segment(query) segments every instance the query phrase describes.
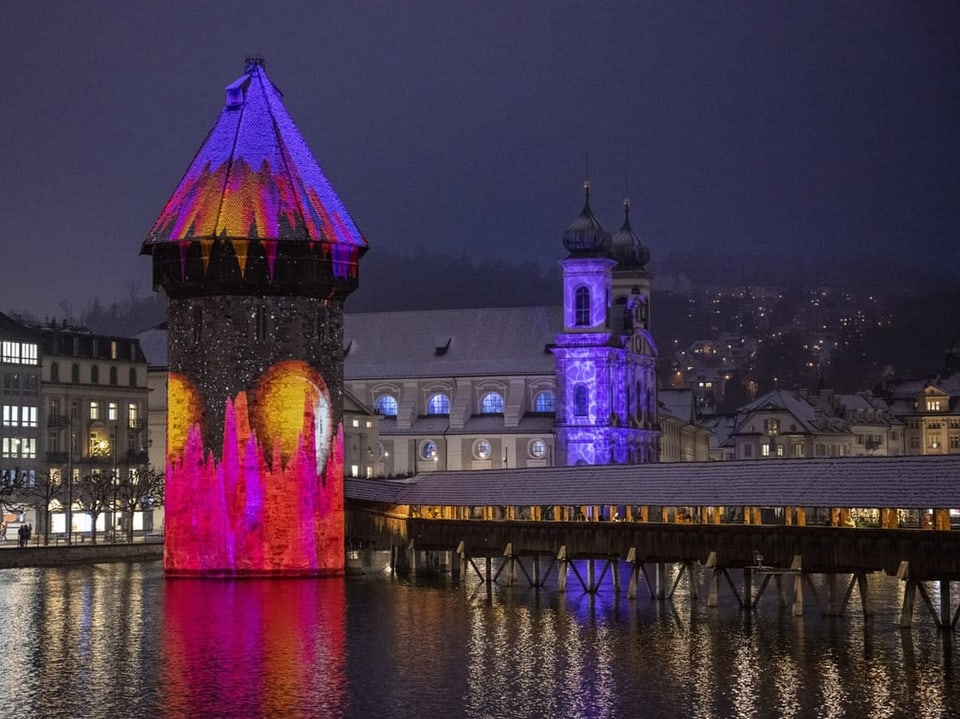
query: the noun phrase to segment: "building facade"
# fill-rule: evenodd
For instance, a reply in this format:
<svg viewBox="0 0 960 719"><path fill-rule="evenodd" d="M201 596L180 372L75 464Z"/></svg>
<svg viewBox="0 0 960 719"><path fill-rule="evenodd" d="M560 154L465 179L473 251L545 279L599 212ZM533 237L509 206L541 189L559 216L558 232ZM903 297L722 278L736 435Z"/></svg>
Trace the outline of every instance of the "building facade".
<svg viewBox="0 0 960 719"><path fill-rule="evenodd" d="M43 467L53 482L69 487L77 485L84 476L107 475L118 483L149 467L147 410L148 404L147 363L137 339L95 334L82 327L69 326L66 322L44 324L37 328L41 340L42 370L41 386L44 439ZM69 492L60 502L62 508L52 516L51 532L59 533L67 531L67 515L62 509L69 501ZM85 532L90 530L90 516L73 512L69 520L74 531ZM148 512L134 516L134 529L153 529L153 516ZM104 514L104 526L112 520Z"/></svg>
<svg viewBox="0 0 960 719"><path fill-rule="evenodd" d="M37 471L42 468L43 436L43 412L40 392L41 362L39 332L0 312L0 391L2 395L2 424L0 428L0 484L10 487L35 484Z"/></svg>

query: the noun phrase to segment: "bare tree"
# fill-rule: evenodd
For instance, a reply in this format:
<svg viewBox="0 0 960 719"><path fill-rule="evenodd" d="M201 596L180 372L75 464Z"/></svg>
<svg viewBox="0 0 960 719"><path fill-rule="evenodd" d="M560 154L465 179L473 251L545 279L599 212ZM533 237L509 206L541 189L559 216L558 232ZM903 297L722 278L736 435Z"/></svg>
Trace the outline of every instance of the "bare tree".
<svg viewBox="0 0 960 719"><path fill-rule="evenodd" d="M37 474L35 483L20 490L26 504L33 507L38 517L38 532L42 531L44 544L49 544L50 526L50 506L54 499L58 499L65 504L65 500L62 495L64 486L63 477L60 473L44 473Z"/></svg>
<svg viewBox="0 0 960 719"><path fill-rule="evenodd" d="M162 506L164 501L165 475L148 467L144 466L130 472L127 478L119 482L116 488L117 509L124 513L123 529L128 542L132 541L133 535L133 526L132 517L135 512L151 509Z"/></svg>
<svg viewBox="0 0 960 719"><path fill-rule="evenodd" d="M97 544L97 531L96 526L98 517L111 507L117 492L117 486L113 479L113 474L99 473L81 477L74 490L74 499L79 512L88 514L91 519L91 543Z"/></svg>

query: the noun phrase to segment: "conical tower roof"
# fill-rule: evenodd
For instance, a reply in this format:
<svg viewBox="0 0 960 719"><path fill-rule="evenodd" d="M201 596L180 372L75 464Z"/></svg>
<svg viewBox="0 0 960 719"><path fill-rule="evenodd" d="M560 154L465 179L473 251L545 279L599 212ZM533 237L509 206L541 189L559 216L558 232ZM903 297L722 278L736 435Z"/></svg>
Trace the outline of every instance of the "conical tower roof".
<svg viewBox="0 0 960 719"><path fill-rule="evenodd" d="M275 244L269 241L300 241L328 246L350 246L362 252L368 245L310 151L283 105L281 92L267 79L262 58L247 58L244 75L226 88L226 105L144 242L142 254L151 254L155 245L201 240L261 240L266 246Z"/></svg>

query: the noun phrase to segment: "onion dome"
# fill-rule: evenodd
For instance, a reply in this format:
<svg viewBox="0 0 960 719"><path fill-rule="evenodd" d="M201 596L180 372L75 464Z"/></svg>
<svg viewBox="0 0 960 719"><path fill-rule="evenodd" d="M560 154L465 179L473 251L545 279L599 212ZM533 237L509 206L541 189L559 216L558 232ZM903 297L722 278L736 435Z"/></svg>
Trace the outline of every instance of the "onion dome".
<svg viewBox="0 0 960 719"><path fill-rule="evenodd" d="M580 255L587 255L602 254L607 251L610 240L610 235L594 215L589 205L590 183L584 182L585 204L581 213L566 229L563 234L563 245L571 254Z"/></svg>
<svg viewBox="0 0 960 719"><path fill-rule="evenodd" d="M326 177L283 104L282 94L266 76L263 58L246 58L244 75L226 87L226 101L219 117L144 241L141 253L154 256L154 284L180 295L226 291L242 294L325 294L332 284L347 291L356 285L358 259L368 244Z"/></svg>
<svg viewBox="0 0 960 719"><path fill-rule="evenodd" d="M629 219L629 210L630 204L629 199L624 199L624 222L620 229L613 235L610 246L610 257L618 262L616 269L636 269L641 270L645 268L650 259L650 250L642 242L630 224Z"/></svg>

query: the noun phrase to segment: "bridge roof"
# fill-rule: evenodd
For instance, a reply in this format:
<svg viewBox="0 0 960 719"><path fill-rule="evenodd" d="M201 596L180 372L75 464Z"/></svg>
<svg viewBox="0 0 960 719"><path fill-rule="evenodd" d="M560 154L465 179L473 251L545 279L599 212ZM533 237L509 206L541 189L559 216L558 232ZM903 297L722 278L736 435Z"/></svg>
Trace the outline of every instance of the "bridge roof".
<svg viewBox="0 0 960 719"><path fill-rule="evenodd" d="M810 459L786 459L633 465L588 466L471 471L435 471L400 480L345 479L345 496L349 499L416 505L477 506L506 505L595 505L843 507L924 509L929 508L960 508L960 455L946 456Z"/></svg>

